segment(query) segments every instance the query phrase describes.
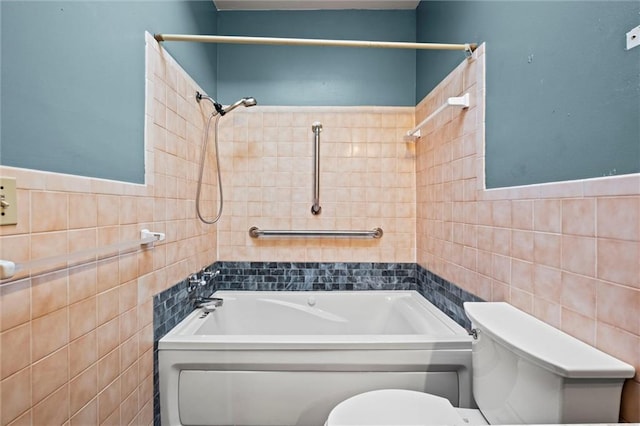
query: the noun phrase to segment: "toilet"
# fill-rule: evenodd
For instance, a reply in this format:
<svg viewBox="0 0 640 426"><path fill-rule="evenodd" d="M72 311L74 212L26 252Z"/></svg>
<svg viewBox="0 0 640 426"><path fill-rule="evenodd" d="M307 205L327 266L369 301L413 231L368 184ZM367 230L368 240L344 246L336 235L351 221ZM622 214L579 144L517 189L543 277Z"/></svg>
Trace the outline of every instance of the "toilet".
<svg viewBox="0 0 640 426"><path fill-rule="evenodd" d="M472 391L478 409L455 408L446 398L414 391L394 389L376 390L356 395L343 401L333 408L324 426L388 426L513 424L614 423L618 421L621 391L625 379L633 377L635 372L633 367L582 342L504 302L465 302L464 308L473 325L472 364Z"/></svg>

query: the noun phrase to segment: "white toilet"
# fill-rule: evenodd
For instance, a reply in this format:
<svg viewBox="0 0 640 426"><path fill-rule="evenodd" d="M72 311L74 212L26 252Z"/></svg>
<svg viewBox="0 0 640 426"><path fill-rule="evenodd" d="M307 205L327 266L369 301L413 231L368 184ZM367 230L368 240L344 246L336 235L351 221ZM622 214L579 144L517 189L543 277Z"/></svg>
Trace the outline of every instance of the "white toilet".
<svg viewBox="0 0 640 426"><path fill-rule="evenodd" d="M446 424L451 425L581 423L616 423L618 419L622 386L625 379L634 377L634 368L503 302L466 302L464 306L466 314L471 319L475 334L472 349L472 392L479 409L454 408L447 399L420 392L392 389L367 392L352 397L340 403L330 413L325 426L424 425Z"/></svg>

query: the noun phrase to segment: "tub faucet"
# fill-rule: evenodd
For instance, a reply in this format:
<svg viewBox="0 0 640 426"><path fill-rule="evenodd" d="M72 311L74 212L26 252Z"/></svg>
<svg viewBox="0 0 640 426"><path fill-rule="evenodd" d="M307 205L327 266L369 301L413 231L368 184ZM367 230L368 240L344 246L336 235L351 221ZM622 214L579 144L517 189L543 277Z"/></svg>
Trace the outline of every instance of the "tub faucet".
<svg viewBox="0 0 640 426"><path fill-rule="evenodd" d="M197 308L202 308L206 312L212 312L217 308L223 305L223 298L207 297L196 297L194 300L194 308L199 309Z"/></svg>

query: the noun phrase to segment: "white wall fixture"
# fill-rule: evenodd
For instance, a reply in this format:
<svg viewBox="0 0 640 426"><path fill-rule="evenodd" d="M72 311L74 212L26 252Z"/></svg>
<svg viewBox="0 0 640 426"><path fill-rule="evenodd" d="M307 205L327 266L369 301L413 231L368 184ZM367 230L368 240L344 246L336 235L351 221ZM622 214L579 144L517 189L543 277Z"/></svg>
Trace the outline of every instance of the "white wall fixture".
<svg viewBox="0 0 640 426"><path fill-rule="evenodd" d="M640 45L640 25L627 32L626 35L626 50L631 50L631 49Z"/></svg>
<svg viewBox="0 0 640 426"><path fill-rule="evenodd" d="M155 232L150 231L147 229L143 229L142 228L140 237L141 239L141 244L143 245L147 245L157 241L164 241L166 237L165 233ZM142 242L145 241L147 242Z"/></svg>
<svg viewBox="0 0 640 426"><path fill-rule="evenodd" d="M8 260L0 259L0 280L10 279L14 276L16 272L44 268L51 268L47 271L57 270L72 265L78 265L89 262L94 261L99 257L103 260L106 258L111 257L141 249L148 249L153 248L153 243L165 240L165 234L144 229L140 233L140 240L123 242L66 254L55 255L32 260L23 263L19 263Z"/></svg>
<svg viewBox="0 0 640 426"><path fill-rule="evenodd" d="M404 137L405 141L415 141L421 137L421 129L430 121L441 112L448 107L452 106L456 106L465 109L469 108L470 102L470 95L471 94L467 93L462 96L458 97L449 97L446 102L433 112L414 128L406 133Z"/></svg>

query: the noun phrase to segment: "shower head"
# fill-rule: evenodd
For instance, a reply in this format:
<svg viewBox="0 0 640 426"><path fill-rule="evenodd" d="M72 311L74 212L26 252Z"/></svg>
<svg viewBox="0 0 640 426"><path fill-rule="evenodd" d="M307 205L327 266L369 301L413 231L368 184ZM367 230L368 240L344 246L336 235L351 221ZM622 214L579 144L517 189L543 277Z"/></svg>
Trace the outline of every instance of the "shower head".
<svg viewBox="0 0 640 426"><path fill-rule="evenodd" d="M257 102L255 98L251 97L246 97L244 98L243 99L243 103L245 107L249 107L257 105Z"/></svg>
<svg viewBox="0 0 640 426"><path fill-rule="evenodd" d="M214 99L206 95L196 91L196 99L199 103L203 99L210 101L213 105L218 114L222 116L236 108L241 105L248 107L257 105L256 99L252 97L245 97L239 100L233 104L225 108L221 104L217 103Z"/></svg>
<svg viewBox="0 0 640 426"><path fill-rule="evenodd" d="M231 111L241 105L245 106L243 107L248 107L255 106L257 103L256 99L252 97L244 97L233 104L228 106L229 107L224 108L220 114L223 115Z"/></svg>

